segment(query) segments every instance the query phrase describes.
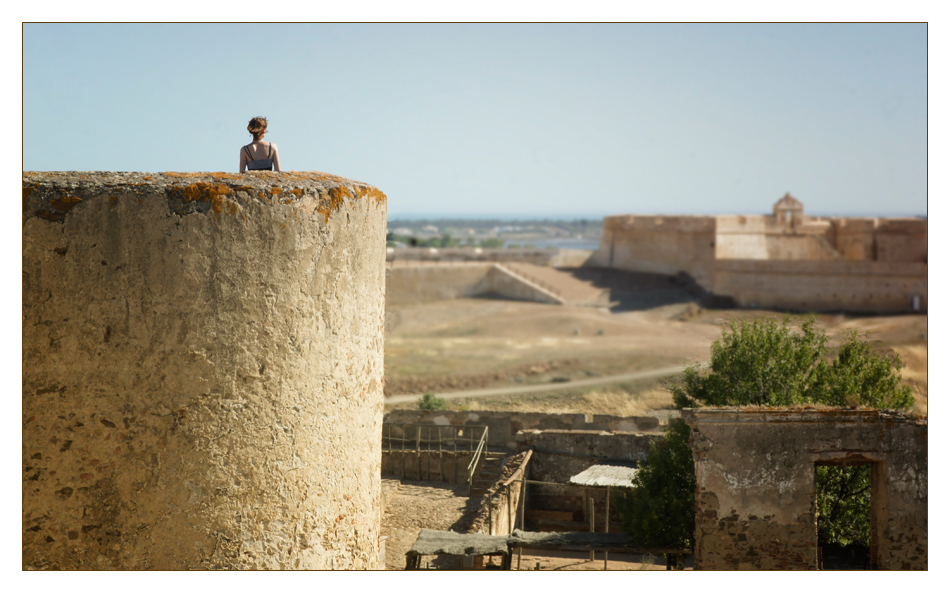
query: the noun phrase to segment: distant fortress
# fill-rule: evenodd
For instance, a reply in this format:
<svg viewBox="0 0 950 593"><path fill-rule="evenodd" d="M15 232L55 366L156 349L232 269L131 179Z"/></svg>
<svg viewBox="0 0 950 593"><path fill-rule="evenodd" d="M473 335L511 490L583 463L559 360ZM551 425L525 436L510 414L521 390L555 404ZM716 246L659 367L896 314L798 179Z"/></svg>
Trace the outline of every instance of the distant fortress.
<svg viewBox="0 0 950 593"><path fill-rule="evenodd" d="M606 217L600 247L585 265L659 274L689 274L702 288L716 295L731 297L739 306L807 310L844 310L856 312L898 313L927 310L927 219L818 217L806 216L801 202L788 193L773 206L773 215L649 216L626 215Z"/></svg>

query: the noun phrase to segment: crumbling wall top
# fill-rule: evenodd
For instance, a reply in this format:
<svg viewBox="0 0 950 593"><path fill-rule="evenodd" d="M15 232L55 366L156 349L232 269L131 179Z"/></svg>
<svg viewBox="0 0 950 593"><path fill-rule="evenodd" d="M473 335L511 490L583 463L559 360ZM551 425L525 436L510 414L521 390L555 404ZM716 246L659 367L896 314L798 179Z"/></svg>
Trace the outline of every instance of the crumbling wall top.
<svg viewBox="0 0 950 593"><path fill-rule="evenodd" d="M712 423L720 424L725 423L840 423L863 424L882 422L927 425L927 418L889 410L862 408L842 408L810 406L776 408L750 407L714 408L694 408L681 410L681 415L689 424Z"/></svg>

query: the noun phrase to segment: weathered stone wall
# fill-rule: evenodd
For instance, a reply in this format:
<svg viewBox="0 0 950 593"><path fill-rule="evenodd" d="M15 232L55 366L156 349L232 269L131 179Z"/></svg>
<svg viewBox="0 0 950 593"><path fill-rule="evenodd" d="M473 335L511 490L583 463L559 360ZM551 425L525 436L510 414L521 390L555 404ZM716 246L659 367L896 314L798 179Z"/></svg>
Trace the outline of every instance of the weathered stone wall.
<svg viewBox="0 0 950 593"><path fill-rule="evenodd" d="M655 440L663 438L663 434L646 434L622 432L610 432L590 430L525 430L517 434L517 451L534 450L530 467L530 479L534 480L566 484L572 476L576 475L594 465L616 462L633 464L637 462L646 460L650 445Z"/></svg>
<svg viewBox="0 0 950 593"><path fill-rule="evenodd" d="M716 218L711 216L611 216L605 218L600 247L591 258L589 265L633 271L675 275L681 272L686 272L705 288L712 280L712 271L716 250Z"/></svg>
<svg viewBox="0 0 950 593"><path fill-rule="evenodd" d="M381 475L413 480L430 481L438 481L459 484L468 483L468 467L475 453L470 452L397 450L382 450Z"/></svg>
<svg viewBox="0 0 950 593"><path fill-rule="evenodd" d="M494 294L515 300L519 300L552 304L562 304L562 300L557 294L527 278L515 274L506 268L497 265L492 267L488 275L488 292Z"/></svg>
<svg viewBox="0 0 950 593"><path fill-rule="evenodd" d="M875 312L882 313L906 313L915 311L914 304L917 296L918 311L927 311L928 300L927 264L859 261L784 261L725 260L716 262L714 283L710 289L715 294L731 296L740 307L769 307L793 310Z"/></svg>
<svg viewBox="0 0 950 593"><path fill-rule="evenodd" d="M457 263L440 263L421 265L401 265L388 267L386 271L387 279L386 300L388 304L411 304L458 298L473 297L490 291L489 273L494 265L490 263Z"/></svg>
<svg viewBox="0 0 950 593"><path fill-rule="evenodd" d="M871 563L881 569L927 569L928 462L926 422L901 415L873 410L807 410L683 410L682 415L693 431L690 444L693 450L697 476L695 565L697 569L815 569L817 565L817 544L815 470L817 464L843 465L867 463L872 466Z"/></svg>
<svg viewBox="0 0 950 593"><path fill-rule="evenodd" d="M569 485L570 478L595 465L621 464L631 466L646 459L651 443L664 437L662 433L649 434L584 430L525 430L517 434L518 452L532 450L528 479L562 485L529 484L526 501L529 528L534 518L538 529L557 531L589 529L589 499L594 499L595 529L602 532L606 526L607 501L605 488ZM545 516L545 509L572 513L572 519L553 522ZM615 505L611 510L609 523L619 530L619 516Z"/></svg>
<svg viewBox="0 0 950 593"><path fill-rule="evenodd" d="M386 197L372 186L326 174L285 172L244 174L25 173L23 177L23 568L98 569L330 569L375 567L379 545Z"/></svg>
<svg viewBox="0 0 950 593"><path fill-rule="evenodd" d="M388 411L383 422L397 424L427 424L447 426L488 426L488 445L492 447L500 447L514 450L518 447L517 436L521 430L546 430L550 429L625 432L659 431L659 419L650 416L636 417L620 417L608 415L591 415L588 423L588 416L584 414L554 414L517 412L467 411L430 411L405 409Z"/></svg>

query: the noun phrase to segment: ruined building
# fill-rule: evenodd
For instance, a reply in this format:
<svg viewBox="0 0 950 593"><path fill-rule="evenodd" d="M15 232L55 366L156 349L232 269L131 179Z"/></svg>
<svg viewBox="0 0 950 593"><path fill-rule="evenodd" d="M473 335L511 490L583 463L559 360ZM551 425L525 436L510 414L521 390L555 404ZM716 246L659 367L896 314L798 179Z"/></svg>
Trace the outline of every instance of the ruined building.
<svg viewBox="0 0 950 593"><path fill-rule="evenodd" d="M321 173L267 173L240 175L200 173L23 173L22 567L74 569L375 569L379 549L386 197L373 186Z"/></svg>
<svg viewBox="0 0 950 593"><path fill-rule="evenodd" d="M772 215L668 216L613 216L605 218L601 245L587 265L672 275L687 273L704 289L716 295L731 297L740 306L779 308L795 310L839 310L887 313L927 311L927 220L916 218L867 218L815 217L806 215L801 202L787 194L774 205Z"/></svg>
<svg viewBox="0 0 950 593"><path fill-rule="evenodd" d="M928 456L926 420L880 410L808 409L694 409L681 412L692 429L691 441L697 478L695 568L709 570L752 569L818 569L816 465L867 465L871 466L870 521L870 568L893 570L928 570Z"/></svg>

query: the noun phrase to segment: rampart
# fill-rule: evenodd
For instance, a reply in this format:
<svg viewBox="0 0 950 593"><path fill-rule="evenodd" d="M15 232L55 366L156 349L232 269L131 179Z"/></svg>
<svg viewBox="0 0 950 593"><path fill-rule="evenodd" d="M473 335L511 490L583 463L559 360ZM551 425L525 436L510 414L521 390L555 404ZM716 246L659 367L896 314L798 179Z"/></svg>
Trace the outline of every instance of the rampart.
<svg viewBox="0 0 950 593"><path fill-rule="evenodd" d="M817 465L871 465L871 566L877 569L926 570L928 565L928 458L926 421L878 410L752 410L683 410L682 416L692 429L691 441L697 477L695 565L697 569L816 569L818 564L815 469Z"/></svg>
<svg viewBox="0 0 950 593"><path fill-rule="evenodd" d="M813 217L804 215L802 204L788 194L775 204L773 215L669 216L613 216L605 218L600 247L588 264L631 271L675 275L685 271L704 289L718 296L730 297L741 306L778 308L794 310L844 310L858 312L899 313L927 310L927 219Z"/></svg>
<svg viewBox="0 0 950 593"><path fill-rule="evenodd" d="M321 173L122 173L76 172L23 174L22 567L72 569L354 569L375 567L379 549L386 197L373 186Z"/></svg>

